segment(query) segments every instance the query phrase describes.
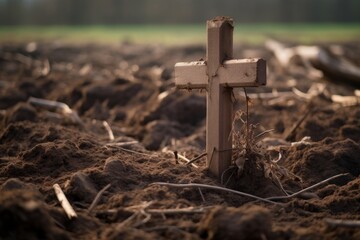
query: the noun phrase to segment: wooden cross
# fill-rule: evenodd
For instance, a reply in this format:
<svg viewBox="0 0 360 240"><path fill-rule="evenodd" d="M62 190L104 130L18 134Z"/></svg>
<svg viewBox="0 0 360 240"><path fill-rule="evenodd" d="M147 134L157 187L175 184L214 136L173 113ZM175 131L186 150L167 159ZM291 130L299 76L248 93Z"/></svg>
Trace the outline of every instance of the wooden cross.
<svg viewBox="0 0 360 240"><path fill-rule="evenodd" d="M182 89L200 89L205 88L207 91L207 108L206 131L206 140L207 166L212 173L219 177L231 164L232 150L232 139L231 132L233 117L232 89L238 87L255 87L266 84L266 62L262 59L232 59L233 53L233 19L226 17L218 17L207 22L207 38L206 61L184 62L177 63L175 66L175 80L177 88Z"/></svg>

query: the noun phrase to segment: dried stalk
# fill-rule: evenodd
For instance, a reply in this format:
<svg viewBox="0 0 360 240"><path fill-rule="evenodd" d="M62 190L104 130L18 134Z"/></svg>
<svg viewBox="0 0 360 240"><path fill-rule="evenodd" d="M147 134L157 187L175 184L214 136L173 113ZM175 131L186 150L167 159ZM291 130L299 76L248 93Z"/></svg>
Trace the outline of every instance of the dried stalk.
<svg viewBox="0 0 360 240"><path fill-rule="evenodd" d="M308 141L311 141L311 137L310 136L306 136L304 137L299 141L295 142L291 142L291 146L290 144L291 147L302 145L311 145L314 143Z"/></svg>
<svg viewBox="0 0 360 240"><path fill-rule="evenodd" d="M190 160L184 156L178 153L177 156L178 154L178 158L183 160L187 163L188 163L192 160ZM191 163L191 167L192 166L195 168L199 168L199 166L198 166L193 163Z"/></svg>
<svg viewBox="0 0 360 240"><path fill-rule="evenodd" d="M325 218L324 220L329 226L334 227L351 227L353 228L360 227L360 220L351 220L335 219Z"/></svg>
<svg viewBox="0 0 360 240"><path fill-rule="evenodd" d="M147 208L154 202L144 202L143 204L129 207L124 209L130 211L135 211L135 213L133 214L128 218L116 226L116 229L120 229L124 227L130 227L128 226L137 227L147 222L151 219L151 215L150 214L146 212L146 208ZM141 218L142 216L146 217L142 219Z"/></svg>
<svg viewBox="0 0 360 240"><path fill-rule="evenodd" d="M114 145L115 144L110 144L107 146L115 146L119 149L125 152L136 154L144 156L151 157L157 156L158 155L153 155L149 154L136 151L124 148L120 146L120 142L118 146L118 144ZM131 142L127 142L128 145Z"/></svg>
<svg viewBox="0 0 360 240"><path fill-rule="evenodd" d="M229 171L238 168L235 166L230 166L230 167L223 171L222 176L221 174L220 182L221 184L226 186L228 182L233 174L233 172L225 184L224 183L224 178L225 174Z"/></svg>
<svg viewBox="0 0 360 240"><path fill-rule="evenodd" d="M116 225L116 229L119 230L125 227L126 227L130 226L132 221L139 216L139 213L137 212L135 213L134 213L129 217L122 222Z"/></svg>
<svg viewBox="0 0 360 240"><path fill-rule="evenodd" d="M155 231L161 231L171 229L178 231L182 233L188 233L188 232L183 230L182 228L186 228L185 227L169 226L156 226L154 227L144 228L141 230L146 231L152 232Z"/></svg>
<svg viewBox="0 0 360 240"><path fill-rule="evenodd" d="M205 198L201 190L201 188L198 188L199 192L203 202L206 202Z"/></svg>
<svg viewBox="0 0 360 240"><path fill-rule="evenodd" d="M146 212L150 214L157 214L161 215L168 214L186 214L203 213L208 209L213 208L210 206L206 206L208 207L187 207L183 208L163 209L145 209L145 213ZM124 208L125 211L136 212L138 212L140 208L144 206L144 204L140 204L142 205L137 205ZM110 210L101 211L102 213L106 213L115 214L120 210L118 209L108 209Z"/></svg>
<svg viewBox="0 0 360 240"><path fill-rule="evenodd" d="M111 187L111 184L106 185L103 189L102 189L98 192L96 196L88 209L88 214L90 214L94 208L98 203L101 197L105 191Z"/></svg>
<svg viewBox="0 0 360 240"><path fill-rule="evenodd" d="M332 94L331 99L334 103L338 103L346 107L359 105L360 103L360 96L345 96L337 95L333 95Z"/></svg>
<svg viewBox="0 0 360 240"><path fill-rule="evenodd" d="M49 75L51 70L51 68L50 64L49 59L47 59L43 61L43 68L41 69L41 73L40 77L45 77Z"/></svg>
<svg viewBox="0 0 360 240"><path fill-rule="evenodd" d="M184 208L166 209L146 209L146 212L152 214L190 214L199 213L203 213L208 209L212 207L186 207L188 208Z"/></svg>
<svg viewBox="0 0 360 240"><path fill-rule="evenodd" d="M294 97L294 93L291 91L285 91L281 92L275 91L274 92L268 93L253 93L247 94L250 99L268 99L277 98L284 97L282 98L289 97Z"/></svg>
<svg viewBox="0 0 360 240"><path fill-rule="evenodd" d="M313 189L336 178L344 176L349 175L348 173L343 173L331 177L324 180L309 187L299 191L290 195L284 196L277 196L266 198L268 200L279 200L292 198L297 196L303 193Z"/></svg>
<svg viewBox="0 0 360 240"><path fill-rule="evenodd" d="M83 122L82 121L76 112L71 109L67 104L60 102L37 98L31 97L27 100L30 104L38 107L42 107L48 109L48 110L57 111L63 115L64 116L68 118L74 123L76 123L82 126L84 126Z"/></svg>
<svg viewBox="0 0 360 240"><path fill-rule="evenodd" d="M67 215L69 219L76 218L77 218L77 214L76 213L70 204L68 200L62 190L59 184L54 184L53 187L56 195L62 207Z"/></svg>
<svg viewBox="0 0 360 240"><path fill-rule="evenodd" d="M177 160L181 159L182 160L186 162L186 165L191 164L191 166L193 166L195 168L199 168L199 166L197 166L197 165L193 163L188 163L192 160L190 160L184 156L180 154L176 151L174 152L173 152L166 150L164 151L163 149L163 152L171 154L174 154L176 161L177 162L178 162ZM176 154L174 153L176 152Z"/></svg>
<svg viewBox="0 0 360 240"><path fill-rule="evenodd" d="M285 133L284 139L288 141L289 141L293 140L296 130L297 130L308 116L316 110L312 108L311 107L310 103L306 106L308 106L308 110L306 112L292 127L287 133Z"/></svg>
<svg viewBox="0 0 360 240"><path fill-rule="evenodd" d="M262 198L257 196L242 192L230 189L217 186L215 186L203 184L192 183L188 184L179 184L160 182L154 182L156 183L151 183L150 186L156 185L172 187L179 188L193 187L200 188L204 188L217 190L229 192L243 196L251 198L262 201L273 204L282 205L282 204L275 202L272 201L268 199Z"/></svg>
<svg viewBox="0 0 360 240"><path fill-rule="evenodd" d="M198 160L207 155L206 151L205 153L203 153L200 155L194 158L185 164L188 165L189 165Z"/></svg>
<svg viewBox="0 0 360 240"><path fill-rule="evenodd" d="M308 89L307 93L305 93L301 91L294 87L295 88L292 88L293 93L300 98L308 100L310 100L315 97L320 95L321 94L325 91L326 85L324 84L318 83L314 83L316 84L312 84L310 88Z"/></svg>
<svg viewBox="0 0 360 240"><path fill-rule="evenodd" d="M102 121L103 125L107 131L108 133L109 139L110 141L114 141L115 137L114 139L114 135L113 132L110 126L107 121L103 121L103 123Z"/></svg>
<svg viewBox="0 0 360 240"><path fill-rule="evenodd" d="M104 146L116 147L120 147L136 144L140 142L136 141L130 141L128 142L116 142L108 143Z"/></svg>

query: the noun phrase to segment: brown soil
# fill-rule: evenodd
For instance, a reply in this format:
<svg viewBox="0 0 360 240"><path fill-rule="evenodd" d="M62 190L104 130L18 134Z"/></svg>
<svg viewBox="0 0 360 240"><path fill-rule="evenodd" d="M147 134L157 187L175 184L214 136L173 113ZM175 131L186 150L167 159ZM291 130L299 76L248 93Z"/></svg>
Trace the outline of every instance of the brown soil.
<svg viewBox="0 0 360 240"><path fill-rule="evenodd" d="M35 51L26 52L26 44L0 44L0 239L360 239L360 228L331 227L325 223L324 218L360 220L360 106L344 107L333 104L330 99L331 94L352 95L355 88L337 79L311 80L303 65L294 62L286 71L280 68L270 52L259 46L235 46L235 57L262 57L268 59L268 87L256 89L247 89L249 93L269 91L273 88L286 92L294 86L305 92L315 83L324 83L327 87L323 93L308 101L294 96L271 105L268 100L252 99L250 107L250 121L255 124L259 123L257 130L275 129L268 137L298 141L309 135L314 144L282 148L283 159L279 163L303 181L283 179L283 187L290 192L295 192L337 174L344 173L348 175L329 182L297 198L281 201L284 205L277 205L259 202L235 194L206 189L189 188L174 188L149 184L154 182L219 184L217 180L206 171L204 159L197 162L199 169L176 163L172 154L160 151L165 147L193 158L202 153L205 147L205 126L206 101L204 92L179 91L174 89L173 67L176 62L196 60L205 56L204 46L170 47L124 43L114 46L96 45L92 44L81 46L64 45L59 42L38 43ZM280 189L258 169L252 175L235 176L231 186L241 191L263 197L283 195ZM30 96L63 102L78 112L84 127L75 124L58 114L26 103ZM151 214L150 220L141 225L144 215L128 220L135 212L128 208L139 205L152 202L148 209L169 209L201 206L208 207L204 213ZM60 184L79 217L69 221L58 201L52 187L56 183ZM135 141L140 143L111 147L102 120L107 120L113 130L116 143ZM359 63L360 49L357 43L347 43L342 46L349 58ZM87 210L98 192L110 183L111 187L105 191L90 215ZM292 135L288 135L289 130L307 111L311 112ZM236 91L237 107L244 110L244 99ZM50 74L46 74L46 60L51 66Z"/></svg>

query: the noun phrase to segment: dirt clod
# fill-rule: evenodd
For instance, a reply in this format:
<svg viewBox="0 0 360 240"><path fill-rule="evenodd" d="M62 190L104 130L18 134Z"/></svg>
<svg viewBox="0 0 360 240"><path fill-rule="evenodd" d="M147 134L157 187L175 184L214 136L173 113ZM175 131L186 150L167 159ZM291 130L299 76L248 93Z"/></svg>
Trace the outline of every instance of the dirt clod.
<svg viewBox="0 0 360 240"><path fill-rule="evenodd" d="M219 207L212 210L202 219L199 227L200 235L207 239L235 239L240 240L251 239L255 240L259 239L270 239L271 227L271 218L269 212L264 208L257 206L253 206L246 208L239 208L241 209Z"/></svg>

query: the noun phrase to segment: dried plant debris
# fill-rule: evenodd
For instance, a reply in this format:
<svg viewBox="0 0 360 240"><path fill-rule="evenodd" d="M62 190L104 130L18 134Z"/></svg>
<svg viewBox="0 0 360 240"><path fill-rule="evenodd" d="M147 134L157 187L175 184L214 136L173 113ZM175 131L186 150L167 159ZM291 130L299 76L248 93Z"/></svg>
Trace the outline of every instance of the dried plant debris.
<svg viewBox="0 0 360 240"><path fill-rule="evenodd" d="M260 141L272 130L264 131L258 134L256 134L257 125L248 123L247 113L240 110L236 112L234 120L232 133L233 137L233 166L236 166L237 170L237 175L240 176L243 174L246 162L248 162L247 166L261 169L263 171L264 177L271 180L281 189L283 193L288 194L283 187L281 181L290 180L301 181L301 178L292 173L286 168L277 163L282 159L282 154L278 150L278 157L274 158L270 151L268 151L267 146ZM292 143L295 144L306 144L307 138L299 143Z"/></svg>

